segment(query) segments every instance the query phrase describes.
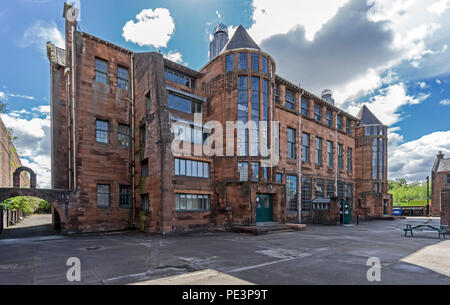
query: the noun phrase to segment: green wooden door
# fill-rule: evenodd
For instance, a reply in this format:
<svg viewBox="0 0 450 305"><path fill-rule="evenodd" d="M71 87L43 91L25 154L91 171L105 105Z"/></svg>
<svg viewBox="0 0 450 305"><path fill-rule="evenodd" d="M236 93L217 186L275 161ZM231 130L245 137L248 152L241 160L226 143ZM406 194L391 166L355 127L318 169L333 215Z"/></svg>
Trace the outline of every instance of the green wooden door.
<svg viewBox="0 0 450 305"><path fill-rule="evenodd" d="M273 221L273 201L272 196L269 195L259 194L258 193L257 198L258 198L256 206L256 221L259 222L269 222Z"/></svg>
<svg viewBox="0 0 450 305"><path fill-rule="evenodd" d="M345 199L340 199L340 212L341 224L350 224L351 222L351 218L352 208L349 202L346 202Z"/></svg>

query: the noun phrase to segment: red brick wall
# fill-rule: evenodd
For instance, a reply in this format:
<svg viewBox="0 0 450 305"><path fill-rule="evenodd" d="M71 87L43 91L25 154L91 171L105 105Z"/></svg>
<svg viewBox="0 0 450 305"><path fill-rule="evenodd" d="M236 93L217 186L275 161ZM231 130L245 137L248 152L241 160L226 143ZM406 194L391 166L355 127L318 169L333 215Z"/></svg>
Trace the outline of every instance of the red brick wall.
<svg viewBox="0 0 450 305"><path fill-rule="evenodd" d="M450 185L446 185L446 179L447 175L450 175L450 171L446 172L440 172L434 173L432 176L431 191L432 192L431 197L431 212L433 216L439 216L443 205L443 201L441 197L441 191L443 190L450 189Z"/></svg>
<svg viewBox="0 0 450 305"><path fill-rule="evenodd" d="M441 191L441 208L442 206L441 213L441 224L444 225L450 225L450 189L444 189L442 190Z"/></svg>

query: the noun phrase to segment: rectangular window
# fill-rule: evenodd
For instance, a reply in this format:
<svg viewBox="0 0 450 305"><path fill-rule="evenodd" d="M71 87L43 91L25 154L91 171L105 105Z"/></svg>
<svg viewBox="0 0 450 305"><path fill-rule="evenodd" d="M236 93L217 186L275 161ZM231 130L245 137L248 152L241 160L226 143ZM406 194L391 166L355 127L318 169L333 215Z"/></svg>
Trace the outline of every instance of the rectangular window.
<svg viewBox="0 0 450 305"><path fill-rule="evenodd" d="M240 76L238 79L238 111L237 118L239 122L241 122L245 125L248 121L248 111L249 113L248 104L248 76ZM238 129L238 137L237 141L238 149L238 156L248 156L249 147L248 138L248 129L243 127Z"/></svg>
<svg viewBox="0 0 450 305"><path fill-rule="evenodd" d="M303 133L302 146L303 149L302 154L302 161L305 162L310 162L310 135L306 133Z"/></svg>
<svg viewBox="0 0 450 305"><path fill-rule="evenodd" d="M279 85L277 84L275 88L275 103L278 104L280 103L280 98L279 89Z"/></svg>
<svg viewBox="0 0 450 305"><path fill-rule="evenodd" d="M175 158L175 176L183 176L203 178L210 178L210 165L208 162L204 162Z"/></svg>
<svg viewBox="0 0 450 305"><path fill-rule="evenodd" d="M263 178L266 182L268 179L268 167L262 167L263 177Z"/></svg>
<svg viewBox="0 0 450 305"><path fill-rule="evenodd" d="M117 75L118 81L118 85L117 83L118 88L124 89L125 90L129 90L129 71L127 68L119 67L118 68Z"/></svg>
<svg viewBox="0 0 450 305"><path fill-rule="evenodd" d="M295 102L295 96L294 92L290 91L291 90L286 90L285 97L285 107L289 109L294 110L296 109Z"/></svg>
<svg viewBox="0 0 450 305"><path fill-rule="evenodd" d="M252 162L252 173L251 180L254 181L259 181L259 163L256 162Z"/></svg>
<svg viewBox="0 0 450 305"><path fill-rule="evenodd" d="M449 185L450 185L450 175L447 175L446 178L446 184Z"/></svg>
<svg viewBox="0 0 450 305"><path fill-rule="evenodd" d="M331 141L327 141L327 156L328 160L327 161L328 167L333 168L333 157L334 153L333 144Z"/></svg>
<svg viewBox="0 0 450 305"><path fill-rule="evenodd" d="M346 122L346 132L349 136L352 132L351 131L351 122L347 117Z"/></svg>
<svg viewBox="0 0 450 305"><path fill-rule="evenodd" d="M325 194L324 185L324 180L322 179L315 179L315 198L322 199L323 199Z"/></svg>
<svg viewBox="0 0 450 305"><path fill-rule="evenodd" d="M97 58L95 60L95 81L101 83L108 84L108 62Z"/></svg>
<svg viewBox="0 0 450 305"><path fill-rule="evenodd" d="M177 71L172 70L168 68L165 68L165 76L167 80L186 86L190 88L195 89L196 85L196 80L191 77L187 75Z"/></svg>
<svg viewBox="0 0 450 305"><path fill-rule="evenodd" d="M267 57L264 56L263 59L262 64L263 62L263 66L262 69L264 73L268 74L268 61Z"/></svg>
<svg viewBox="0 0 450 305"><path fill-rule="evenodd" d="M338 130L342 131L343 126L342 125L342 117L341 115L337 115L336 122L336 126Z"/></svg>
<svg viewBox="0 0 450 305"><path fill-rule="evenodd" d="M250 144L251 142L251 156L258 156L259 152L259 132L260 110L260 81L259 77L252 77L251 80L251 120L255 123L251 131Z"/></svg>
<svg viewBox="0 0 450 305"><path fill-rule="evenodd" d="M342 181L338 181L337 184L337 196L341 198L345 197L345 183Z"/></svg>
<svg viewBox="0 0 450 305"><path fill-rule="evenodd" d="M354 192L353 188L353 184L347 184L347 197L349 198L349 202L352 207L353 207L354 199L353 200L354 195L353 194Z"/></svg>
<svg viewBox="0 0 450 305"><path fill-rule="evenodd" d="M309 105L310 107L309 100L307 98L303 97L301 99L301 113L304 115L309 117Z"/></svg>
<svg viewBox="0 0 450 305"><path fill-rule="evenodd" d="M282 184L282 175L281 173L277 173L276 176L276 183L281 184Z"/></svg>
<svg viewBox="0 0 450 305"><path fill-rule="evenodd" d="M109 142L109 123L108 121L96 120L96 141L99 143L108 144Z"/></svg>
<svg viewBox="0 0 450 305"><path fill-rule="evenodd" d="M119 190L119 205L122 207L129 207L131 204L131 187L129 186L120 185Z"/></svg>
<svg viewBox="0 0 450 305"><path fill-rule="evenodd" d="M333 180L328 180L327 183L327 198L330 198L335 196L335 181Z"/></svg>
<svg viewBox="0 0 450 305"><path fill-rule="evenodd" d="M230 54L226 56L226 72L233 71L234 71L234 60L235 56L234 54Z"/></svg>
<svg viewBox="0 0 450 305"><path fill-rule="evenodd" d="M373 189L375 193L378 193L378 185L376 182L373 186Z"/></svg>
<svg viewBox="0 0 450 305"><path fill-rule="evenodd" d="M322 110L320 105L319 104L315 104L314 111L314 116L315 120L320 121L321 121L322 117Z"/></svg>
<svg viewBox="0 0 450 305"><path fill-rule="evenodd" d="M239 162L238 165L238 171L240 175L240 181L248 181L248 163L246 162Z"/></svg>
<svg viewBox="0 0 450 305"><path fill-rule="evenodd" d="M333 124L333 118L332 111L328 110L326 112L326 123L328 127L332 128Z"/></svg>
<svg viewBox="0 0 450 305"><path fill-rule="evenodd" d="M149 92L146 96L146 112L148 112L150 110L151 106L151 97Z"/></svg>
<svg viewBox="0 0 450 305"><path fill-rule="evenodd" d="M367 127L367 126L364 128L365 136L370 136L371 134L371 127Z"/></svg>
<svg viewBox="0 0 450 305"><path fill-rule="evenodd" d="M148 177L148 159L141 161L141 177L143 178Z"/></svg>
<svg viewBox="0 0 450 305"><path fill-rule="evenodd" d="M145 147L146 141L146 125L144 124L140 129L140 136L139 141L140 139L140 145L144 145Z"/></svg>
<svg viewBox="0 0 450 305"><path fill-rule="evenodd" d="M290 159L296 159L296 134L295 129L289 128L287 128L287 157Z"/></svg>
<svg viewBox="0 0 450 305"><path fill-rule="evenodd" d="M351 148L348 148L347 155L347 169L349 173L352 172L352 157L353 153Z"/></svg>
<svg viewBox="0 0 450 305"><path fill-rule="evenodd" d="M210 210L210 195L196 194L176 194L176 211L206 211Z"/></svg>
<svg viewBox="0 0 450 305"><path fill-rule="evenodd" d="M340 144L338 146L338 169L341 170L343 169L343 146L344 145Z"/></svg>
<svg viewBox="0 0 450 305"><path fill-rule="evenodd" d="M147 194L143 195L141 195L141 210L145 212L148 212L149 210L149 195Z"/></svg>
<svg viewBox="0 0 450 305"><path fill-rule="evenodd" d="M312 178L308 177L303 177L302 180L302 196L301 194L302 200L302 211L310 211L312 207Z"/></svg>
<svg viewBox="0 0 450 305"><path fill-rule="evenodd" d="M252 53L251 56L251 69L254 71L259 71L260 58L259 54Z"/></svg>
<svg viewBox="0 0 450 305"><path fill-rule="evenodd" d="M201 102L192 100L182 96L170 93L168 94L169 102L169 108L184 112L189 114L198 113L202 113L203 107L202 103Z"/></svg>
<svg viewBox="0 0 450 305"><path fill-rule="evenodd" d="M322 151L323 147L322 140L321 138L316 137L316 157L315 155L316 163L317 165L321 166L323 165L322 156Z"/></svg>
<svg viewBox="0 0 450 305"><path fill-rule="evenodd" d="M287 183L286 184L286 192L287 192L286 196L287 210L293 212L298 211L298 183L297 176L293 176L289 175L286 178Z"/></svg>
<svg viewBox="0 0 450 305"><path fill-rule="evenodd" d="M118 129L118 141L119 147L129 147L130 145L130 127L127 125L119 124Z"/></svg>
<svg viewBox="0 0 450 305"><path fill-rule="evenodd" d="M378 139L374 138L373 140L372 147L372 165L373 179L376 180L378 179Z"/></svg>
<svg viewBox="0 0 450 305"><path fill-rule="evenodd" d="M98 184L97 187L97 203L98 207L109 207L110 205L110 185L100 184Z"/></svg>
<svg viewBox="0 0 450 305"><path fill-rule="evenodd" d="M248 68L248 54L246 53L239 53L239 62L238 67L239 65L239 70L247 70Z"/></svg>

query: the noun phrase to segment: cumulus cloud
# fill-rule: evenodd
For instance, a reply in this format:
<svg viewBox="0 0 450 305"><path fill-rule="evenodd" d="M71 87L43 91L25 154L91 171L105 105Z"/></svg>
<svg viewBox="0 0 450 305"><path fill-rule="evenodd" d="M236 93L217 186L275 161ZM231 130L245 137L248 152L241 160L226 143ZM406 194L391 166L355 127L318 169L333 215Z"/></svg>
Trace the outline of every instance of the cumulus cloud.
<svg viewBox="0 0 450 305"><path fill-rule="evenodd" d="M421 93L415 96L408 95L406 85L401 82L389 86L383 89L379 90L378 94L370 98L368 102L365 103L378 118L386 125L392 125L400 121L403 116L401 111L403 106L419 104L428 98L431 95ZM347 110L352 114L356 115L362 105L355 102L346 105Z"/></svg>
<svg viewBox="0 0 450 305"><path fill-rule="evenodd" d="M40 106L34 108L30 111L25 110L13 111L7 114L2 114L1 117L6 127L13 129L14 135L18 138L15 143L16 148L23 164L35 170L38 176L38 183L40 188L49 188L51 184L50 145L50 125L49 106Z"/></svg>
<svg viewBox="0 0 450 305"><path fill-rule="evenodd" d="M175 24L169 10L165 8L156 8L155 10L149 9L142 10L136 17L137 22L130 20L127 22L123 28L123 34L122 34L126 41L136 43L140 46L166 47L175 29Z"/></svg>
<svg viewBox="0 0 450 305"><path fill-rule="evenodd" d="M440 104L446 106L450 105L450 99L444 99L446 100L442 100L441 99Z"/></svg>
<svg viewBox="0 0 450 305"><path fill-rule="evenodd" d="M55 22L48 23L42 20L37 20L26 30L24 34L22 39L19 44L20 47L25 48L32 46L36 47L37 49L45 55L46 53L46 43L50 41L60 48L65 48L65 42L64 38L62 34L59 30Z"/></svg>
<svg viewBox="0 0 450 305"><path fill-rule="evenodd" d="M183 57L181 53L179 52L177 52L169 51L164 57L170 60L181 64L182 62L183 64Z"/></svg>
<svg viewBox="0 0 450 305"><path fill-rule="evenodd" d="M306 37L305 26L298 25L285 34L274 35L266 39L261 43L261 47L276 58L278 68L276 72L318 94L325 88L334 88L348 86L352 81L356 82L358 88L368 88L360 84L370 82L372 88L376 88L380 83L380 73L377 69L389 66L390 62L398 58L402 54L391 46L395 38L393 33L387 29L387 21L368 21L367 14L370 8L364 0L352 0L339 9L335 15L315 33L314 39L310 42Z"/></svg>
<svg viewBox="0 0 450 305"><path fill-rule="evenodd" d="M399 136L398 133L389 133L389 141L391 141L389 148L389 158L388 162L389 168L389 179L394 179L403 178L410 181L425 180L428 175L429 177L435 159L438 152L442 151L446 154L450 154L450 131L441 131L426 135L417 140L411 141L397 146L396 138Z"/></svg>

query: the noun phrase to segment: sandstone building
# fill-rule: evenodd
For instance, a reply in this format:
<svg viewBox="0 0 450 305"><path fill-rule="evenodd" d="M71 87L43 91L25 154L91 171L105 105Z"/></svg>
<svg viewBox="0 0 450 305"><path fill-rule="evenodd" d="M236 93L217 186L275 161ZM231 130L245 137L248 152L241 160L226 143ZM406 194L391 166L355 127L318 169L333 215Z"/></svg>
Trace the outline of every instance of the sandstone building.
<svg viewBox="0 0 450 305"><path fill-rule="evenodd" d="M444 196L444 191L450 192L450 158L445 159L443 153L439 152L436 159L431 173L432 181L431 211L431 215L439 217L442 213L446 213L444 218L448 218L450 213L450 202L446 202L446 198L449 198Z"/></svg>
<svg viewBox="0 0 450 305"><path fill-rule="evenodd" d="M233 225L251 225L261 222L297 223L322 222L335 223L336 204L347 205L347 222L357 215L362 218L381 217L391 213L392 198L387 193L387 128L364 106L356 118L336 106L328 89L319 97L276 74L276 61L256 44L241 25L230 39L224 25L218 25L210 49L211 60L197 71L166 59L157 52L135 53L94 36L77 30L76 22L71 17L71 5L65 5L66 29L66 50L47 44L51 70L52 164L52 188L77 190L77 201L69 204L67 232L110 230L122 229L134 226L146 231L164 233L213 228L227 228ZM173 138L187 140L192 151L199 151L219 130L206 123L212 120L225 127L228 122L256 123L278 121L279 125L249 124L248 128L237 128L224 132L223 141L215 141L213 147L233 154L173 155ZM272 159L261 152L268 146L280 155L275 167L266 167ZM232 135L232 143L225 140Z"/></svg>

